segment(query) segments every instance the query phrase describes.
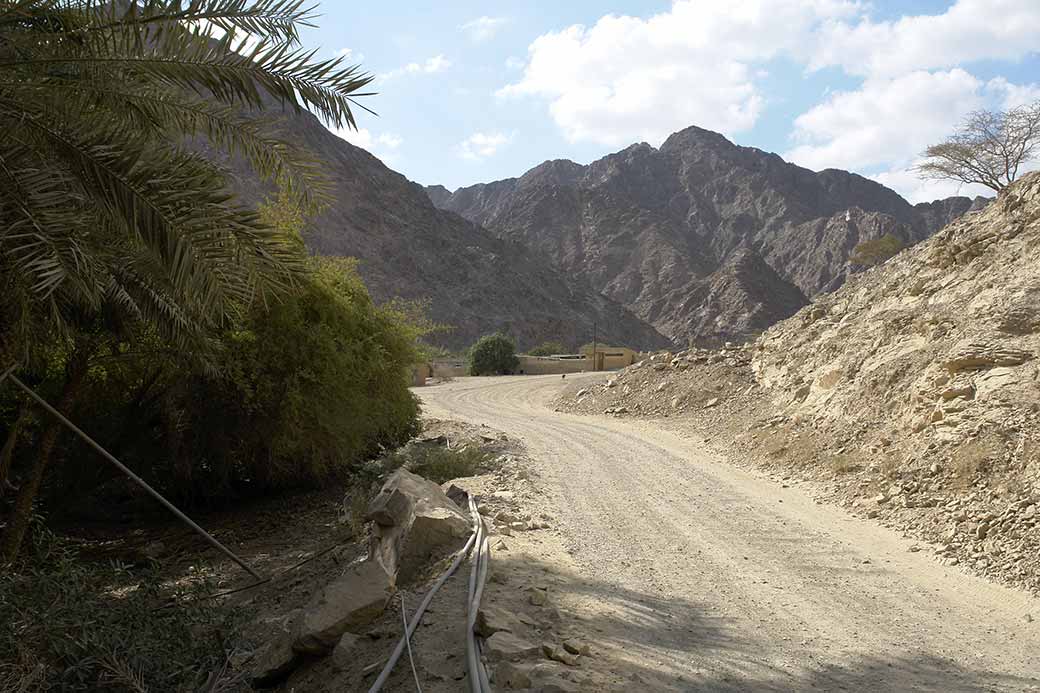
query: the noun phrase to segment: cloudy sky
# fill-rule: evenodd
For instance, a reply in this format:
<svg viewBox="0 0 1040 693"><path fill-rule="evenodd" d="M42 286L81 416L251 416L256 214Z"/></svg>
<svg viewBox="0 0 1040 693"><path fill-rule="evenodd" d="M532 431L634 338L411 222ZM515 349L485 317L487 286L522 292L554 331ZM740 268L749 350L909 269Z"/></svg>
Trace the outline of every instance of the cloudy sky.
<svg viewBox="0 0 1040 693"><path fill-rule="evenodd" d="M815 170L835 166L875 178L916 202L954 194L975 194L975 189L919 181L909 170L922 148L948 134L967 113L978 108L1002 108L1040 99L1040 0L739 0L488 2L445 0L434 3L351 3L323 0L318 26L305 32L304 42L326 54L344 54L378 77L372 87L380 93L364 100L379 116L358 113L360 131L341 134L417 182L455 187L518 175L547 158L566 158L585 163L640 140L658 146L670 133L692 124L720 132L737 143L779 153L788 160Z"/></svg>

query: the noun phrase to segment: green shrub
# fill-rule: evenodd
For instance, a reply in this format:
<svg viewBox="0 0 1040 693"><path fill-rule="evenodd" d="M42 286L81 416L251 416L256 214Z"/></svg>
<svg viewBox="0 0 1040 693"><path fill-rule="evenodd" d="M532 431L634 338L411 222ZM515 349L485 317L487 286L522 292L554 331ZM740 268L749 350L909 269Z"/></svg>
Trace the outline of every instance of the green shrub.
<svg viewBox="0 0 1040 693"><path fill-rule="evenodd" d="M527 351L527 354L533 356L549 356L569 353L567 349L562 343L553 341L547 341L536 347Z"/></svg>
<svg viewBox="0 0 1040 693"><path fill-rule="evenodd" d="M197 691L213 671L219 669L234 646L239 617L235 611L214 601L199 602L194 599L210 588L200 580L177 590L162 587L157 576L150 569L136 573L120 565L101 566L84 563L73 550L39 528L34 532L33 549L18 566L0 572L0 667L0 691ZM172 601L175 606L159 609Z"/></svg>
<svg viewBox="0 0 1040 693"><path fill-rule="evenodd" d="M850 257L850 261L855 264L867 267L871 267L890 259L905 247L903 241L891 234L886 234L880 238L858 244L854 249Z"/></svg>
<svg viewBox="0 0 1040 693"><path fill-rule="evenodd" d="M380 462L384 472L389 473L403 466L407 470L440 484L453 479L475 476L490 468L492 454L477 447L471 446L455 449L433 445L415 444L390 453Z"/></svg>
<svg viewBox="0 0 1040 693"><path fill-rule="evenodd" d="M471 349L469 355L469 370L471 375L500 375L514 373L519 363L516 353L515 342L510 338L500 333L482 336Z"/></svg>

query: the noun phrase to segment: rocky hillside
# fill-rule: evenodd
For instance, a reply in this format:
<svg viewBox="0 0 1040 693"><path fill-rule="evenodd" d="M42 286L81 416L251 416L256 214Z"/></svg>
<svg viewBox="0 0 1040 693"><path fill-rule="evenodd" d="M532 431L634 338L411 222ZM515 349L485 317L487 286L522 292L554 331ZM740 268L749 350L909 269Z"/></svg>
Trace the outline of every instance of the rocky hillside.
<svg viewBox="0 0 1040 693"><path fill-rule="evenodd" d="M748 337L763 326L787 317L810 298L840 286L852 271L847 258L858 243L892 233L908 245L919 242L978 203L965 197L912 206L891 190L858 175L836 170L814 172L789 164L776 155L733 144L719 134L692 127L670 136L659 149L640 143L585 166L564 160L545 162L517 178L463 188L449 195L441 185L426 189L434 203L486 227L502 238L514 239L549 256L566 272L583 278L679 343L689 339L712 342ZM731 259L738 252L746 262L773 269L755 276L732 272ZM720 292L719 283L731 288Z"/></svg>
<svg viewBox="0 0 1040 693"><path fill-rule="evenodd" d="M560 401L561 408L589 413L668 418L676 427L693 429L735 460L772 469L783 481L809 480L818 495L929 543L939 559L1040 593L1040 174L1032 174L1009 189L983 211L963 216L934 236L876 268L857 275L834 293L821 295L794 316L769 328L755 343L713 351L694 350L656 355L594 386L582 386Z"/></svg>
<svg viewBox="0 0 1040 693"><path fill-rule="evenodd" d="M287 116L283 126L284 137L314 153L321 160L334 202L312 221L305 243L314 254L358 257L360 272L377 302L397 298L429 300L431 318L455 329L432 339L451 348L466 347L481 335L501 329L514 336L522 348L550 339L576 345L591 341L594 321L604 339L642 349L665 345L669 341L626 308L591 287L583 277L568 277L537 252L517 242L496 237L473 222L434 207L423 188L395 172L367 152L332 134L310 113ZM232 162L241 195L254 202L263 198L263 189L247 165Z"/></svg>
<svg viewBox="0 0 1040 693"><path fill-rule="evenodd" d="M1040 175L1032 175L1006 191L984 211L960 218L927 242L900 254L880 267L854 277L840 291L822 296L792 319L771 328L756 345L754 368L758 379L788 407L827 426L870 424L875 439L920 435L923 442L957 447L972 441L999 442L1000 456L1036 455L1040 401L1040 271Z"/></svg>

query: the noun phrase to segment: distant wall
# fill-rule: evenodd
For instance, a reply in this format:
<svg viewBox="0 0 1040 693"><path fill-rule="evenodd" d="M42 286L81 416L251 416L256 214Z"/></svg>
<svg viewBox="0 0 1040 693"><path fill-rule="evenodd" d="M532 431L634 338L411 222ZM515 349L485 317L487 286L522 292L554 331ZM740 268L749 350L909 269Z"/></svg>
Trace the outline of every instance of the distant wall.
<svg viewBox="0 0 1040 693"><path fill-rule="evenodd" d="M596 364L596 370L616 370L624 368L636 362L639 358L638 352L625 347L614 347L606 345L597 345L595 352ZM590 346L583 349L584 356L591 361L594 349Z"/></svg>
<svg viewBox="0 0 1040 693"><path fill-rule="evenodd" d="M432 369L428 364L423 363L413 365L412 373L413 387L425 386L427 378L431 376Z"/></svg>
<svg viewBox="0 0 1040 693"><path fill-rule="evenodd" d="M434 361L430 363L431 369L431 377L437 378L454 377L459 377L468 375L468 365L465 361L459 360L453 360L449 361Z"/></svg>
<svg viewBox="0 0 1040 693"><path fill-rule="evenodd" d="M519 363L516 374L533 375L558 374L575 373L590 370L590 361L586 358L567 358L541 357L518 355Z"/></svg>

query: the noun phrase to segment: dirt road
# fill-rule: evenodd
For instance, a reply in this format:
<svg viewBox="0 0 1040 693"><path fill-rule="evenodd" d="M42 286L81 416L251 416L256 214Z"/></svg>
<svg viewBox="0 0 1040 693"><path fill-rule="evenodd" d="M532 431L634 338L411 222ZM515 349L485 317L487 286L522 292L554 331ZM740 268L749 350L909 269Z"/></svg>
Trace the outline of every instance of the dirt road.
<svg viewBox="0 0 1040 693"><path fill-rule="evenodd" d="M590 633L628 681L625 690L730 691L1040 691L1040 601L941 565L894 532L812 501L803 491L748 474L712 456L699 444L640 422L559 414L544 406L564 384L558 376L471 378L419 390L429 415L484 424L522 438L535 461L548 504L558 518L562 545L582 576L581 594L571 602L584 610Z"/></svg>

